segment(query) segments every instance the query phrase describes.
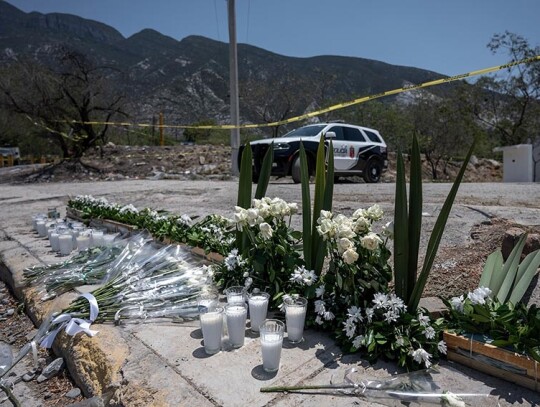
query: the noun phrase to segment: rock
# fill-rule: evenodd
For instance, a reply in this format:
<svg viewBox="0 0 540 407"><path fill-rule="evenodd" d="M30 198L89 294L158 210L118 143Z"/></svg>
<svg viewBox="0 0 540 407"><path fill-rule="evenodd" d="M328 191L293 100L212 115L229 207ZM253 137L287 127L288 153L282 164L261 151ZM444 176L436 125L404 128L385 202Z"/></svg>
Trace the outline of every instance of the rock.
<svg viewBox="0 0 540 407"><path fill-rule="evenodd" d="M79 397L81 394L81 390L78 388L76 387L72 389L65 394L65 397L73 399Z"/></svg>
<svg viewBox="0 0 540 407"><path fill-rule="evenodd" d="M105 405L103 401L100 397L96 396L93 397L88 399L83 400L79 402L68 405L68 407L102 407Z"/></svg>
<svg viewBox="0 0 540 407"><path fill-rule="evenodd" d="M9 316L13 316L15 313L15 309L11 309L13 308L9 309L6 311L6 315Z"/></svg>
<svg viewBox="0 0 540 407"><path fill-rule="evenodd" d="M490 165L496 169L500 168L501 164L497 161L493 159L486 159L486 162Z"/></svg>
<svg viewBox="0 0 540 407"><path fill-rule="evenodd" d="M29 382L33 380L35 378L35 374L33 373L27 373L22 376L22 380L25 382Z"/></svg>
<svg viewBox="0 0 540 407"><path fill-rule="evenodd" d="M200 165L204 165L206 161L205 157L203 156L199 156L199 163Z"/></svg>
<svg viewBox="0 0 540 407"><path fill-rule="evenodd" d="M504 236L501 251L502 249L503 258L506 260L521 236L526 232L522 229L514 227L507 230ZM540 234L528 234L522 253L521 258L522 260L525 256L534 251L540 249Z"/></svg>
<svg viewBox="0 0 540 407"><path fill-rule="evenodd" d="M469 162L471 164L474 166L477 166L475 165L479 164L479 159L474 155L472 155Z"/></svg>
<svg viewBox="0 0 540 407"><path fill-rule="evenodd" d="M522 234L526 232L522 229L513 227L506 231L503 240L501 250L502 250L503 258L506 260L517 242Z"/></svg>
<svg viewBox="0 0 540 407"><path fill-rule="evenodd" d="M64 363L63 358L57 358L52 362L43 370L42 374L38 377L37 382L41 383L55 376L61 371L64 366Z"/></svg>

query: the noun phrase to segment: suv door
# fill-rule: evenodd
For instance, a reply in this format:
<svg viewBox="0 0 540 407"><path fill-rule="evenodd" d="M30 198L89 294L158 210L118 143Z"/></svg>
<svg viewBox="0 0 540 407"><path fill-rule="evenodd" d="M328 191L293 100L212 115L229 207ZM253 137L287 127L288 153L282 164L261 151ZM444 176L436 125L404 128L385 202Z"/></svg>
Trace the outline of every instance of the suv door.
<svg viewBox="0 0 540 407"><path fill-rule="evenodd" d="M330 127L324 132L334 132L336 135L336 137L331 139L332 141L334 153L334 166L336 171L347 170L345 169L350 168L351 163L351 159L349 155L349 143L345 140L344 131L344 126L334 125Z"/></svg>

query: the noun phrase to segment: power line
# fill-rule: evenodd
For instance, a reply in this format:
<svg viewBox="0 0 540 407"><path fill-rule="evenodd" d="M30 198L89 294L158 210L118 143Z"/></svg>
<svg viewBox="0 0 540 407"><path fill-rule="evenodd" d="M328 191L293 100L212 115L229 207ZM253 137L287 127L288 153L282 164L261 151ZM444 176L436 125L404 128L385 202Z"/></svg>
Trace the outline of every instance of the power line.
<svg viewBox="0 0 540 407"><path fill-rule="evenodd" d="M217 6L217 0L214 0L214 7L215 13L216 27L218 40L221 41L219 27L218 13Z"/></svg>

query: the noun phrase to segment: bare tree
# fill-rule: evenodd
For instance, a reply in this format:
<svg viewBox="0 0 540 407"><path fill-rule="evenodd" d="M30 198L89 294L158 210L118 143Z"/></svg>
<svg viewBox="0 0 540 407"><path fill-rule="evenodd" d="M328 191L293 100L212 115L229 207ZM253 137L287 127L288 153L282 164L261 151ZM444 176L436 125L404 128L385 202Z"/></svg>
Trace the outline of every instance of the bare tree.
<svg viewBox="0 0 540 407"><path fill-rule="evenodd" d="M15 60L2 69L0 77L0 105L9 111L27 117L36 125L36 133L45 138L49 139L61 149L64 159L78 161L89 148L106 143L109 123L113 118L126 115L122 109L122 96L117 94L107 79L105 73L108 68L95 66L90 60L81 54L63 48L56 59L56 69L48 68L33 61Z"/></svg>

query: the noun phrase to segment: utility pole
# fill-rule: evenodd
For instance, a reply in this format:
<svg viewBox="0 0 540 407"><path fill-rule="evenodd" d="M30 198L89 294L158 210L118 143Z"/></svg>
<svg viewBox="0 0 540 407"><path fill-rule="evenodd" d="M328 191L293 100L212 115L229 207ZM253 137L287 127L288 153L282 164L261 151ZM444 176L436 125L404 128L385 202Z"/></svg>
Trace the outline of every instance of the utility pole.
<svg viewBox="0 0 540 407"><path fill-rule="evenodd" d="M239 119L238 76L237 51L236 29L235 6L235 0L227 0L228 6L229 45L230 79L230 100L231 124L236 127L231 130L231 171L232 175L239 175L238 162L238 154L240 142Z"/></svg>

